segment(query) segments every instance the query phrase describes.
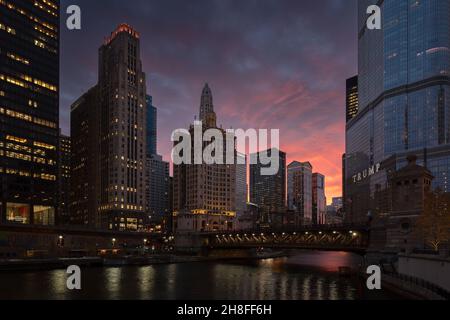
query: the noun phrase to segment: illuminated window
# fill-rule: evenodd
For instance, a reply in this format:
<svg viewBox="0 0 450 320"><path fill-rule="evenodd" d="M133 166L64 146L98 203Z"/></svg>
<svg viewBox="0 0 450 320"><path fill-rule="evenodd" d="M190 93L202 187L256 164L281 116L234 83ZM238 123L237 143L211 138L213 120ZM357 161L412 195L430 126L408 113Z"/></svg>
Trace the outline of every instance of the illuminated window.
<svg viewBox="0 0 450 320"><path fill-rule="evenodd" d="M39 147L44 148L50 150L56 150L56 147L52 145L51 145L41 142L36 141L36 142L33 143L33 145Z"/></svg>
<svg viewBox="0 0 450 320"><path fill-rule="evenodd" d="M9 135L7 135L6 138L6 140L12 141L20 143L26 143L27 141L27 139L17 137Z"/></svg>
<svg viewBox="0 0 450 320"><path fill-rule="evenodd" d="M47 8L43 5L37 1L35 1L34 4L35 6L48 13L56 17L57 17L57 13L54 11L48 8Z"/></svg>
<svg viewBox="0 0 450 320"><path fill-rule="evenodd" d="M23 224L28 224L30 221L30 207L28 204L12 203L7 203L6 212L6 220L9 222Z"/></svg>
<svg viewBox="0 0 450 320"><path fill-rule="evenodd" d="M0 24L0 30L6 31L6 32L11 34L16 35L16 33L15 29L12 28L5 25L1 23Z"/></svg>
<svg viewBox="0 0 450 320"><path fill-rule="evenodd" d="M55 224L55 211L54 207L44 206L33 206L33 212L34 224L38 225L42 225L46 226Z"/></svg>
<svg viewBox="0 0 450 320"><path fill-rule="evenodd" d="M39 125L46 126L46 127L55 128L57 127L56 123L46 120L38 118L33 118L32 116L22 113L0 107L0 114L5 114L8 116L19 119L24 121L33 122Z"/></svg>
<svg viewBox="0 0 450 320"><path fill-rule="evenodd" d="M30 64L29 60L26 59L15 54L9 53L8 51L7 55L9 58L18 62L22 63L26 65L29 65Z"/></svg>
<svg viewBox="0 0 450 320"><path fill-rule="evenodd" d="M38 107L38 103L36 101L30 100L29 99L28 104L31 108L32 107L37 108Z"/></svg>

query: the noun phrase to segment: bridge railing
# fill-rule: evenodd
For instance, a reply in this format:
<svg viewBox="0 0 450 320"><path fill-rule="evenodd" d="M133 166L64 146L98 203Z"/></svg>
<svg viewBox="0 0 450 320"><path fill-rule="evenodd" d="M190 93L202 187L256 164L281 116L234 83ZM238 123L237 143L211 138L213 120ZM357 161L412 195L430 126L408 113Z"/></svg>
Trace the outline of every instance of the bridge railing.
<svg viewBox="0 0 450 320"><path fill-rule="evenodd" d="M236 230L218 231L202 231L198 233L200 234L220 235L225 234L265 234L278 233L276 234L289 233L314 232L326 232L359 231L366 231L369 229L369 225L353 224L337 224L335 225L316 225L293 227L285 227L275 228L277 227L266 228L262 227L258 228Z"/></svg>

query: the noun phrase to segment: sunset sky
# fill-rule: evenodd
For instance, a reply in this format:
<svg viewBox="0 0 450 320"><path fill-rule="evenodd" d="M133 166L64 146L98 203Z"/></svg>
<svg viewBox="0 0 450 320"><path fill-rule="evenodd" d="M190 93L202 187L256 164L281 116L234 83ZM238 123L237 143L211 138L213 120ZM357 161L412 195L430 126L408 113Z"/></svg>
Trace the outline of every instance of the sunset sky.
<svg viewBox="0 0 450 320"><path fill-rule="evenodd" d="M326 175L326 192L328 200L341 194L341 157L344 150L345 130L345 80L357 73L357 49L356 0L95 0L61 0L62 12L71 4L80 5L82 12L82 31L70 31L63 27L61 37L61 124L64 133L70 134L70 105L97 82L98 49L104 40L122 21L132 26L141 34L141 56L147 77L147 89L158 109L158 151L169 161L171 148L170 136L174 129L188 127L198 113L202 88L207 81L212 89L218 121L225 128L251 128L280 129L281 149L287 153L289 162L295 160L312 162L315 171ZM63 24L66 18L62 15Z"/></svg>

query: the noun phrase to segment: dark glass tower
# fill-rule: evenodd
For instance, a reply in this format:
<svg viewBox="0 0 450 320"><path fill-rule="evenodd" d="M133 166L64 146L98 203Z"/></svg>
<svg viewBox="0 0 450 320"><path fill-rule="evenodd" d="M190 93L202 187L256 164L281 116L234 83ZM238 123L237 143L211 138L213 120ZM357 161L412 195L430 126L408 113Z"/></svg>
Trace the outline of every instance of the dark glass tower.
<svg viewBox="0 0 450 320"><path fill-rule="evenodd" d="M146 135L147 145L146 149L147 155L157 155L157 109L153 105L153 101L152 96L147 95L146 99L147 111L147 122Z"/></svg>
<svg viewBox="0 0 450 320"><path fill-rule="evenodd" d="M0 5L0 218L0 223L8 223L50 225L54 224L57 210L58 186L57 180L58 170L59 108L59 1L47 0L36 5L34 1L20 0L1 0Z"/></svg>
<svg viewBox="0 0 450 320"><path fill-rule="evenodd" d="M404 0L359 0L359 77L358 81L359 101L359 111L356 117L347 124L346 137L345 183L346 201L345 206L348 219L354 221L366 221L369 214L382 213L384 209L375 205L375 195L387 188L387 179L389 172L397 170L407 164L406 158L410 153L418 156L418 164L426 166L434 176L433 187L439 187L445 191L449 192L450 164L450 2L439 0L418 1ZM382 30L370 30L366 29L367 7L372 4L382 4Z"/></svg>
<svg viewBox="0 0 450 320"><path fill-rule="evenodd" d="M59 206L58 219L57 223L61 225L65 225L69 224L70 220L69 212L70 196L71 165L71 149L71 141L70 137L60 134L58 151L59 151L58 167L59 169L58 177L59 187Z"/></svg>
<svg viewBox="0 0 450 320"><path fill-rule="evenodd" d="M358 111L358 76L356 76L346 80L346 120L347 122L351 120L357 115Z"/></svg>
<svg viewBox="0 0 450 320"><path fill-rule="evenodd" d="M260 162L260 153L250 155L250 158L255 160L250 165L250 202L259 206L266 219L272 213L283 213L286 209L286 153L280 150L279 153L279 169L276 175L261 175L261 169L269 166L270 165L265 165ZM266 153L270 157L274 149L266 151L261 152Z"/></svg>

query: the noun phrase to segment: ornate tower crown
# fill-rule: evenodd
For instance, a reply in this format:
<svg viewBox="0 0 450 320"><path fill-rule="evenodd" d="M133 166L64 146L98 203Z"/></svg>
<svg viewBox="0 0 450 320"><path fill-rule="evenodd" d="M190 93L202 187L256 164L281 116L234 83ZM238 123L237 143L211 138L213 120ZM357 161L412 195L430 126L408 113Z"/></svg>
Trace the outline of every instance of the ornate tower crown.
<svg viewBox="0 0 450 320"><path fill-rule="evenodd" d="M201 99L200 109L199 120L205 123L208 118L211 119L211 118L210 114L214 114L214 119L215 117L214 110L212 93L210 88L209 87L208 83L206 83L203 89Z"/></svg>

